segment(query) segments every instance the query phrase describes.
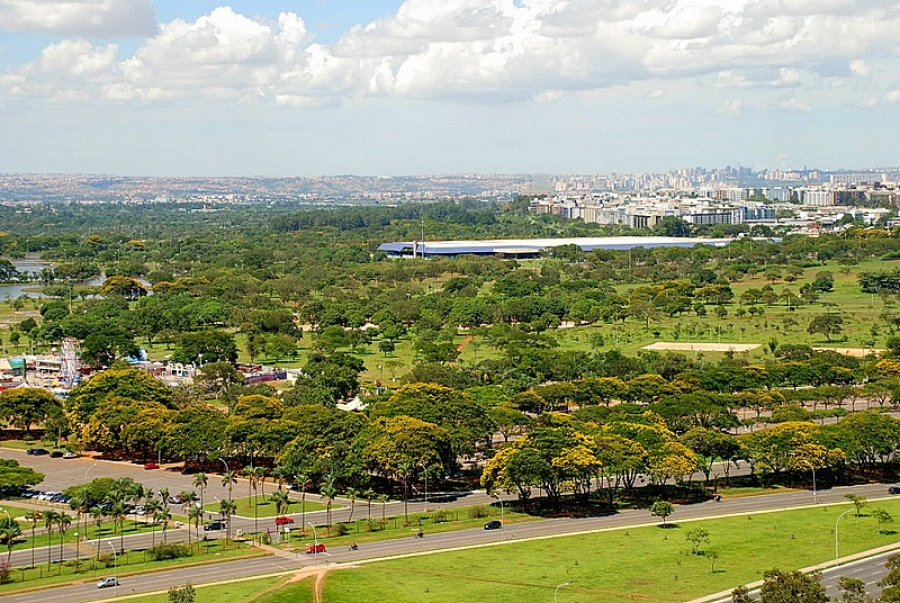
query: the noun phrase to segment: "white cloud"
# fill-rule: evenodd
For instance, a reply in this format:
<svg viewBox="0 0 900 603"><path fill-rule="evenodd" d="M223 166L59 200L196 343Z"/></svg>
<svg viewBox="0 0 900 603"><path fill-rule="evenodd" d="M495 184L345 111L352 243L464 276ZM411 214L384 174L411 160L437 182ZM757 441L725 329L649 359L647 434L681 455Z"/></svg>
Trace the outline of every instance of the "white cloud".
<svg viewBox="0 0 900 603"><path fill-rule="evenodd" d="M783 100L778 103L778 107L784 110L799 112L810 112L812 109L811 105L805 101L793 98Z"/></svg>
<svg viewBox="0 0 900 603"><path fill-rule="evenodd" d="M886 100L890 102L895 103L900 102L900 90L893 90L888 92L886 96Z"/></svg>
<svg viewBox="0 0 900 603"><path fill-rule="evenodd" d="M728 100L718 111L719 114L725 117L732 118L740 117L743 113L743 104L741 100Z"/></svg>
<svg viewBox="0 0 900 603"><path fill-rule="evenodd" d="M0 0L0 30L31 32L47 32L60 34L108 37L121 36L143 36L152 35L156 29L155 11L151 0Z"/></svg>
<svg viewBox="0 0 900 603"><path fill-rule="evenodd" d="M389 96L553 101L567 92L622 88L640 82L689 81L698 78L715 88L751 90L841 88L845 105L888 94L886 89L859 90L843 82L872 74L870 64L876 57L888 67L900 68L893 32L900 28L900 8L894 0L584 0L406 0L394 14L353 28L332 45L314 43L302 17L285 11L274 22L248 17L223 6L192 22L178 19L162 25L129 58L116 57L116 46L94 47L81 40L68 40L47 48L36 61L7 71L0 81L0 94L53 95L56 74L65 74L62 89L80 89L93 96L123 102L164 98L273 103L285 107L311 107L359 96ZM0 0L0 11L37 14L36 5L79 7L84 15L93 7L101 16L128 9L135 14L150 1L86 0L35 2ZM802 104L786 103L794 110L805 110ZM25 80L4 85L14 75Z"/></svg>
<svg viewBox="0 0 900 603"><path fill-rule="evenodd" d="M665 94L663 90L659 89L655 90L654 90L647 94L648 98L657 99L662 98Z"/></svg>

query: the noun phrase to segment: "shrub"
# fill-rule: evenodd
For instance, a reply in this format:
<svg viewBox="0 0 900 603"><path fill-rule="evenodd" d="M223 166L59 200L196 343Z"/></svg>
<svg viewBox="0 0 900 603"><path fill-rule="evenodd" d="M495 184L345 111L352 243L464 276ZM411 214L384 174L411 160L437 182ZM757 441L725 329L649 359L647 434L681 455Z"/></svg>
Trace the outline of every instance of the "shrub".
<svg viewBox="0 0 900 603"><path fill-rule="evenodd" d="M350 531L350 527L345 523L337 523L333 525L332 530L333 535L340 536L347 535Z"/></svg>
<svg viewBox="0 0 900 603"><path fill-rule="evenodd" d="M431 517L433 523L442 523L452 521L455 515L448 509L441 509L434 512Z"/></svg>
<svg viewBox="0 0 900 603"><path fill-rule="evenodd" d="M154 561L173 559L190 556L191 552L187 544L175 543L162 543L147 550L148 557Z"/></svg>
<svg viewBox="0 0 900 603"><path fill-rule="evenodd" d="M13 581L11 569L5 562L0 562L0 584L7 584Z"/></svg>
<svg viewBox="0 0 900 603"><path fill-rule="evenodd" d="M484 518L489 516L489 512L488 508L484 505L472 505L468 510L468 515L469 519L477 519Z"/></svg>

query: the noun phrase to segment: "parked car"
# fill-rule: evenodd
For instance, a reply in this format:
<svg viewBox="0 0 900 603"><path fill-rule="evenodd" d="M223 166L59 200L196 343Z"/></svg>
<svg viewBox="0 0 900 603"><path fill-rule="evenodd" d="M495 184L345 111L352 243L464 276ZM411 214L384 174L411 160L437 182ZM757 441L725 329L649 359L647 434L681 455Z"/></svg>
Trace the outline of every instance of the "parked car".
<svg viewBox="0 0 900 603"><path fill-rule="evenodd" d="M116 577L108 577L100 580L97 584L97 588L101 588L114 587L119 586L119 583Z"/></svg>
<svg viewBox="0 0 900 603"><path fill-rule="evenodd" d="M214 520L204 525L204 531L212 531L225 529L227 526L227 522L224 520Z"/></svg>
<svg viewBox="0 0 900 603"><path fill-rule="evenodd" d="M316 544L311 544L306 547L306 554L321 553L326 552L326 545L323 543Z"/></svg>
<svg viewBox="0 0 900 603"><path fill-rule="evenodd" d="M502 528L502 522L498 520L492 520L487 522L484 526L484 530L494 530Z"/></svg>
<svg viewBox="0 0 900 603"><path fill-rule="evenodd" d="M175 494L177 495L171 495L167 498L167 502L171 504L182 504L182 499L180 494Z"/></svg>
<svg viewBox="0 0 900 603"><path fill-rule="evenodd" d="M290 517L286 517L280 516L275 518L275 524L278 525L283 525L292 524L294 523L294 519Z"/></svg>
<svg viewBox="0 0 900 603"><path fill-rule="evenodd" d="M55 450L50 453L50 457L53 458L63 458L64 455L63 451Z"/></svg>
<svg viewBox="0 0 900 603"><path fill-rule="evenodd" d="M80 455L76 453L71 451L66 451L62 456L62 458L67 459L71 459L78 458Z"/></svg>
<svg viewBox="0 0 900 603"><path fill-rule="evenodd" d="M33 448L35 449L31 449L27 450L27 454L37 456L46 455L50 453L45 449L41 448Z"/></svg>
<svg viewBox="0 0 900 603"><path fill-rule="evenodd" d="M900 494L900 486L892 486L888 488L888 493L892 495L895 495Z"/></svg>
<svg viewBox="0 0 900 603"><path fill-rule="evenodd" d="M159 465L155 462L148 462L144 464L144 469L146 470L150 470L159 469Z"/></svg>
<svg viewBox="0 0 900 603"><path fill-rule="evenodd" d="M136 515L144 515L146 514L146 510L144 505L138 505L133 508L132 512Z"/></svg>

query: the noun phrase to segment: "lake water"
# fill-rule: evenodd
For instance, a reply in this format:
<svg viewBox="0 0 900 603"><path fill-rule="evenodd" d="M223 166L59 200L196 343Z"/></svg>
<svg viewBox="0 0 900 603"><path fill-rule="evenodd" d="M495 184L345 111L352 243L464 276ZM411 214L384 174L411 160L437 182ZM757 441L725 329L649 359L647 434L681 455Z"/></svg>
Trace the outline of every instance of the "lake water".
<svg viewBox="0 0 900 603"><path fill-rule="evenodd" d="M23 295L27 295L32 298L42 298L47 297L37 290L42 288L42 284L38 282L32 283L10 284L0 284L0 300L14 299ZM24 259L8 259L19 273L38 274L45 268L53 268L53 263L45 262L36 257L27 257ZM103 273L99 277L90 280L77 283L75 284L93 286L100 286L106 278ZM138 279L146 285L150 283Z"/></svg>

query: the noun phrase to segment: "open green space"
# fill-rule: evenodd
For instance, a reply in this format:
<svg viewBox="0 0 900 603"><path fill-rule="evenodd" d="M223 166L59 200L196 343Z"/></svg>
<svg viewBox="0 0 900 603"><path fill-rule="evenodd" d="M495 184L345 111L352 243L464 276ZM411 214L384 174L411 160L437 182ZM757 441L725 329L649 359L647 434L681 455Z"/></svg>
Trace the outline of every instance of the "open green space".
<svg viewBox="0 0 900 603"><path fill-rule="evenodd" d="M392 601L398 603L485 600L501 603L550 600L557 585L571 583L558 592L559 603L582 601L627 602L637 600L678 603L756 580L766 568L797 569L834 559L835 520L852 506L840 505L799 510L679 523L675 514L669 518L670 528L654 526L516 543L376 563L329 574L325 586L326 603L358 603L372 601ZM849 512L838 524L841 556L897 542L900 538L892 525L879 525L872 511L881 508L896 517L900 512L900 501L889 500L868 503L859 518ZM708 532L708 541L700 543L699 554L694 554L686 534L700 527Z"/></svg>
<svg viewBox="0 0 900 603"><path fill-rule="evenodd" d="M188 557L155 561L149 559L147 551L127 551L114 557L111 550L102 550L99 555L92 551L87 551L79 564L72 560L68 560L63 563L39 564L35 567L16 567L10 573L11 583L0 587L0 593L7 594L75 582L89 582L104 577L113 575L117 571L119 577L140 574L178 567L201 565L240 558L266 556L266 552L237 541L212 540L193 544L193 554Z"/></svg>
<svg viewBox="0 0 900 603"><path fill-rule="evenodd" d="M260 494L258 498L254 496L237 498L233 499L237 506L236 515L244 517L252 517L257 516L261 518L278 516L276 505L267 498L265 500ZM285 515L304 512L321 511L326 509L326 505L308 499L304 502L292 498ZM204 510L213 513L219 513L221 509L220 502L205 503ZM332 504L332 511L342 506Z"/></svg>
<svg viewBox="0 0 900 603"><path fill-rule="evenodd" d="M211 602L222 603L288 603L311 603L315 602L314 589L314 578L308 578L298 581L293 581L289 578L281 577L264 578L209 586L195 586L197 603ZM134 603L169 603L168 594L157 594L143 597L137 597L128 599Z"/></svg>
<svg viewBox="0 0 900 603"><path fill-rule="evenodd" d="M114 521L106 520L99 524L88 518L77 521L73 513L69 513L72 520L61 535L58 526L54 526L52 534L47 533L44 520L40 520L34 525L36 531L32 542L32 522L20 520L27 510L21 509L21 514L15 515L10 512L18 521L22 533L16 540L13 550L37 548L48 546L59 548L61 541L63 546L75 547L76 543L84 540L111 539L115 541L122 536L157 531L158 540L162 541L162 524L154 524L134 520L130 514L125 521L121 531ZM80 546L82 550L90 547L89 542L81 542ZM168 531L174 529L174 520L169 523ZM12 509L5 505L1 508Z"/></svg>

